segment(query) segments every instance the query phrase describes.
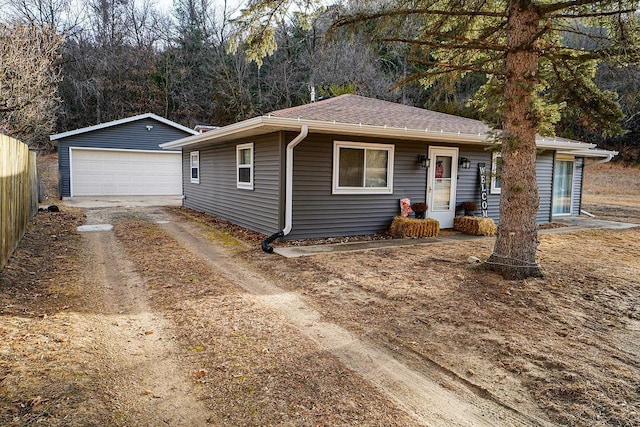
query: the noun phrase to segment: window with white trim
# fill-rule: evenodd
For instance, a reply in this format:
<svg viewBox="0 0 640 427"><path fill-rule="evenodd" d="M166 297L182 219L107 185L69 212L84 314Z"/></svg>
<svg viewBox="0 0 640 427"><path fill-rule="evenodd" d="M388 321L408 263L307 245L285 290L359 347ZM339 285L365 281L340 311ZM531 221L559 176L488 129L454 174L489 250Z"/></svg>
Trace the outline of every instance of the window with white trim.
<svg viewBox="0 0 640 427"><path fill-rule="evenodd" d="M253 156L254 144L252 143L237 145L237 188L253 190Z"/></svg>
<svg viewBox="0 0 640 427"><path fill-rule="evenodd" d="M199 155L199 151L195 151L190 153L190 182L193 183L199 184L200 180L200 176Z"/></svg>
<svg viewBox="0 0 640 427"><path fill-rule="evenodd" d="M502 165L502 160L500 152L493 152L492 155L491 180L491 194L501 194L501 189L502 181L501 183Z"/></svg>
<svg viewBox="0 0 640 427"><path fill-rule="evenodd" d="M378 144L335 141L334 146L333 177L333 194L393 194L393 175L394 145L388 144Z"/></svg>

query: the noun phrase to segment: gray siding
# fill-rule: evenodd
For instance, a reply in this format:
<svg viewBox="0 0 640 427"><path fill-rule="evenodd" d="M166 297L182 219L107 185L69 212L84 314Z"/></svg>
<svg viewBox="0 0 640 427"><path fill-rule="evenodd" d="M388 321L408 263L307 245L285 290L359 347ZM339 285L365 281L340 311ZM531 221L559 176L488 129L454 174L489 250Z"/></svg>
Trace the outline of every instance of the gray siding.
<svg viewBox="0 0 640 427"><path fill-rule="evenodd" d="M413 202L425 201L427 171L416 162L420 154L428 154L429 145L423 142L309 134L295 149L293 193L293 228L287 239L368 234L387 230L394 216L399 213L399 198L410 197ZM273 134L250 140L239 140L222 144L197 147L200 154L200 184L191 184L189 162L191 150L185 149L183 155L184 206L219 217L269 236L284 227L284 166L286 144L298 134L289 132ZM394 194L349 195L332 193L333 148L334 140L394 144ZM459 155L471 160L471 169L458 169L457 205L466 200L480 201L478 163L483 162L491 168L491 152L481 147L461 147ZM553 152L542 152L537 159L536 170L541 200L537 218L540 223L550 221L553 163ZM236 145L254 141L254 190L236 189ZM489 194L489 214L494 220L499 221L500 194ZM433 142L433 146L448 146Z"/></svg>
<svg viewBox="0 0 640 427"><path fill-rule="evenodd" d="M265 234L272 234L282 229L281 212L280 165L284 163L280 133L268 135L268 136L216 145L203 146L196 149L184 148L183 153L183 174L184 206L222 218L249 229ZM254 190L237 189L236 160L236 145L254 142ZM191 151L199 151L200 165L200 184L190 183L190 155Z"/></svg>
<svg viewBox="0 0 640 427"><path fill-rule="evenodd" d="M540 201L537 217L537 223L547 223L551 221L552 209L553 185L553 174L554 160L555 156L553 151L544 151L538 154L536 161L536 172Z"/></svg>
<svg viewBox="0 0 640 427"><path fill-rule="evenodd" d="M456 206L467 200L472 200L480 204L480 179L477 165L482 162L486 163L487 172L491 174L492 158L491 152L481 147L460 147L460 157L465 157L471 161L471 169L458 169L458 185L456 197ZM536 157L536 177L539 191L540 203L536 218L538 223L545 223L550 221L551 215L552 184L553 176L553 165L554 157L552 151L544 151ZM494 221L499 222L500 194L491 194L491 180L490 175L487 180L488 192L488 214Z"/></svg>
<svg viewBox="0 0 640 427"><path fill-rule="evenodd" d="M159 144L186 137L191 134L150 118L146 118L132 122L122 124L76 135L58 140L59 184L59 191L60 197L70 197L70 176L69 147L107 148L127 150L152 150L161 151ZM152 125L153 129L149 132L146 128L147 125Z"/></svg>
<svg viewBox="0 0 640 427"><path fill-rule="evenodd" d="M572 184L572 198L571 215L579 215L581 208L582 190L583 182L584 158L575 158L574 169Z"/></svg>
<svg viewBox="0 0 640 427"><path fill-rule="evenodd" d="M475 201L479 206L481 200L479 163L485 163L488 175L487 179L488 195L488 216L497 222L499 218L499 212L500 194L491 194L491 182L492 152L482 147L460 147L459 157L465 157L471 161L471 165L470 169L458 169L458 175L456 201L456 207L466 200Z"/></svg>
<svg viewBox="0 0 640 427"><path fill-rule="evenodd" d="M428 153L428 144L410 141L361 139L336 136L310 136L296 148L295 178L294 183L293 229L288 238L307 237L325 237L373 233L387 230L392 218L399 213L399 198L410 197L413 202L425 201L427 171L417 164L417 155ZM394 193L390 195L331 195L332 181L332 159L334 139L358 142L391 143L395 144L394 173ZM490 172L492 153L482 147L460 147L459 156L471 160L471 169L458 169L456 206L469 199L480 203L480 182L478 164L484 162ZM541 223L550 222L553 166L553 152L544 152L537 157L536 169L540 198L540 207L537 214L537 221ZM491 194L488 180L489 216L498 222L500 194ZM433 143L434 146L448 146L444 144Z"/></svg>
<svg viewBox="0 0 640 427"><path fill-rule="evenodd" d="M418 155L426 152L427 146L423 143L355 138L351 137L337 136L309 135L295 150L293 202L293 229L288 238L309 237L327 237L374 233L388 229L393 217L399 213L399 198L410 197L413 202L425 201L426 171L417 164ZM358 142L394 144L394 194L348 195L332 195L332 178L333 144L334 139Z"/></svg>

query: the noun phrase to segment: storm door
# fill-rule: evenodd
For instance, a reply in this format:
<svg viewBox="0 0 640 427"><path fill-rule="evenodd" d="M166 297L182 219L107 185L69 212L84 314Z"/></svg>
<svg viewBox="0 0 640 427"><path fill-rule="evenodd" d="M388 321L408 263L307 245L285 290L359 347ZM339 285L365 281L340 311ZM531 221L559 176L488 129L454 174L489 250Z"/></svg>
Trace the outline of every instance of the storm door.
<svg viewBox="0 0 640 427"><path fill-rule="evenodd" d="M429 147L429 163L426 198L428 206L428 217L436 219L440 222L440 228L452 228L455 215L456 190L458 157L458 148L444 147Z"/></svg>

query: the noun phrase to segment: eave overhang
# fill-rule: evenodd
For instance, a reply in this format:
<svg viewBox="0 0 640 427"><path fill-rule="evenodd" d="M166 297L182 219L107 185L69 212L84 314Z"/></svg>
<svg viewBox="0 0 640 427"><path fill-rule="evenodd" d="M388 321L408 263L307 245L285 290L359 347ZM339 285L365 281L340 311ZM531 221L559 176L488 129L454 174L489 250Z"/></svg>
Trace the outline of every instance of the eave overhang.
<svg viewBox="0 0 640 427"><path fill-rule="evenodd" d="M437 129L417 129L331 121L286 118L267 115L257 117L223 127L204 133L161 144L161 148L168 149L191 147L203 144L217 144L239 139L244 139L279 131L300 131L303 125L307 125L309 133L346 135L360 137L387 138L469 145L491 146L494 142L494 136L487 132L474 134L458 132L449 132ZM549 138L537 137L536 146L541 149L553 149L563 153L568 153L592 158L591 152L597 145L560 138ZM598 153L593 157L608 157L603 153ZM593 150L600 152L606 150Z"/></svg>

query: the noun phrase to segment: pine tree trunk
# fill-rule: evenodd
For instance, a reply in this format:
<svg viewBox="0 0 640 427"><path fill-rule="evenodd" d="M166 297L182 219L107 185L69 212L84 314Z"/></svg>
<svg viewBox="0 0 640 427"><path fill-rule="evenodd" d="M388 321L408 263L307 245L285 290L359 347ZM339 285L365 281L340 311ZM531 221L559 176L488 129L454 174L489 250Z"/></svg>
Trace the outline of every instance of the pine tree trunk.
<svg viewBox="0 0 640 427"><path fill-rule="evenodd" d="M541 28L541 15L531 0L511 0L508 7L508 25L507 36L508 50L506 55L505 104L502 120L503 133L502 140L502 184L500 210L500 221L494 251L487 261L488 268L501 274L508 279L521 279L529 277L541 277L542 273L536 259L536 252L538 246L536 216L539 204L539 199L535 169L536 149L535 139L537 122L534 106L535 86L538 80L538 67L539 55L535 48L535 40Z"/></svg>

